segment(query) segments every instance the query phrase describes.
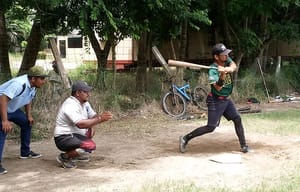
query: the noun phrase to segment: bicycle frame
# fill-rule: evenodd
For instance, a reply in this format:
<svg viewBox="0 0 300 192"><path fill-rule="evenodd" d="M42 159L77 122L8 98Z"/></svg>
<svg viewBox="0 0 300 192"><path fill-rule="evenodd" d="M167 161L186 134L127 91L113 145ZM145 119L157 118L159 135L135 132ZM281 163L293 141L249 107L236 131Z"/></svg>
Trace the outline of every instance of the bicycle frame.
<svg viewBox="0 0 300 192"><path fill-rule="evenodd" d="M173 117L177 117L177 118L182 116L186 113L187 109L187 105L191 102L192 104L204 109L203 105L205 100L206 100L207 94L204 88L197 86L191 92L189 91L190 87L190 85L188 81L187 83L182 86L177 86L173 81L171 84L170 90L164 94L161 101L162 101L162 107L164 112Z"/></svg>
<svg viewBox="0 0 300 192"><path fill-rule="evenodd" d="M174 89L183 96L186 100L190 101L191 99L191 98L188 94L186 90L190 88L190 87L189 83L188 83L184 85L180 87L179 87L174 84L172 84L172 88Z"/></svg>

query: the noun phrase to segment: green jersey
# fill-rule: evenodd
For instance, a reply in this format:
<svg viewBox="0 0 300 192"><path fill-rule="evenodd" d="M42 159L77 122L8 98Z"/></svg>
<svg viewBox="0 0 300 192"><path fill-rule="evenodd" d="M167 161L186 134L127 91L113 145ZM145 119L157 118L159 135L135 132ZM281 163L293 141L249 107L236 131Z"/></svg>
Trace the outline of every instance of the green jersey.
<svg viewBox="0 0 300 192"><path fill-rule="evenodd" d="M219 72L217 68L218 68L218 65L215 63L209 66L213 68L209 69L209 82L211 86L211 91L213 95L228 97L232 92L233 86L232 75L229 73L226 74L224 81L224 85L223 85L221 90L218 91L213 85L215 83L219 80L220 73ZM225 63L224 67L230 66L229 65L230 63L234 61L229 57Z"/></svg>

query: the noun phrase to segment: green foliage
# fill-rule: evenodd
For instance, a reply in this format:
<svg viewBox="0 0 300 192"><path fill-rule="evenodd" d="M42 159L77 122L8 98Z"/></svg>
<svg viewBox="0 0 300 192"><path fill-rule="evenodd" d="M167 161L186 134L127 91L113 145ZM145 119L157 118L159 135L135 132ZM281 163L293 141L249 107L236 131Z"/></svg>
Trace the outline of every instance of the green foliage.
<svg viewBox="0 0 300 192"><path fill-rule="evenodd" d="M288 82L292 87L298 91L300 91L300 60L298 59L293 59L285 65L282 70L283 70L283 75L286 77L288 77Z"/></svg>
<svg viewBox="0 0 300 192"><path fill-rule="evenodd" d="M229 22L227 26L230 30L229 38L225 36L224 42L228 41L233 44L236 44L234 49L242 53L246 53L246 56L257 57L261 57L261 54L267 54L267 52L263 52L273 40L281 40L290 42L299 40L299 33L300 29L299 24L299 17L298 13L300 8L298 1L288 1L284 0L276 1L267 0L263 1L257 0L233 0L225 4L224 10L226 10L225 14L219 14L221 16L212 21L221 26L220 30L227 29L222 25L224 19L224 15L228 18L225 20ZM254 61L248 61L252 63Z"/></svg>
<svg viewBox="0 0 300 192"><path fill-rule="evenodd" d="M271 35L272 33L274 37L274 39L279 39L285 41L290 42L299 38L299 34L300 28L299 24L295 23L291 21L287 20L279 23L271 23L269 26Z"/></svg>
<svg viewBox="0 0 300 192"><path fill-rule="evenodd" d="M68 74L70 78L73 82L77 80L82 80L86 81L89 85L95 86L96 78L97 65L93 62L87 62L89 63L85 63L76 68L77 69L70 70Z"/></svg>
<svg viewBox="0 0 300 192"><path fill-rule="evenodd" d="M37 57L37 59L40 59L45 60L47 55L47 53L43 51L39 51Z"/></svg>
<svg viewBox="0 0 300 192"><path fill-rule="evenodd" d="M237 102L245 103L246 102L248 98L255 98L262 102L267 101L267 97L262 79L259 77L253 72L249 70L245 70L242 74L239 75L239 79L237 81L237 85L234 89L232 94L232 98Z"/></svg>
<svg viewBox="0 0 300 192"><path fill-rule="evenodd" d="M105 71L105 82L107 86L106 89L107 91L99 93L102 95L101 101L104 109L112 109L118 111L124 111L136 109L142 105L146 102L150 102L154 99L160 99L160 87L159 74L153 73L149 74L148 77L149 89L145 95L136 95L136 74L128 72L129 73L116 73L116 84L115 91L112 86L114 80L113 71ZM94 85L96 76L96 65L93 63L87 63L82 65L78 68L74 70L70 71L69 75L73 81L79 80L83 80L85 81L94 87L97 87ZM96 94L98 93L98 90L95 90Z"/></svg>
<svg viewBox="0 0 300 192"><path fill-rule="evenodd" d="M146 95L149 96L144 99L148 99L145 101L151 102L153 99L159 101L161 97L162 91L161 86L162 88L162 82L165 75L166 74L162 71L159 70L155 71L154 71L148 74L147 82L148 82L147 86Z"/></svg>
<svg viewBox="0 0 300 192"><path fill-rule="evenodd" d="M242 43L240 48L245 51L245 53L249 54L253 53L258 52L260 47L262 47L263 43L259 36L258 37L254 30L248 29L240 29L240 41L244 43Z"/></svg>
<svg viewBox="0 0 300 192"><path fill-rule="evenodd" d="M294 91L293 90L291 86L289 84L289 79L283 74L278 74L274 80L274 76L270 75L266 76L266 82L269 92L270 95L274 97L279 95L282 96L290 93Z"/></svg>
<svg viewBox="0 0 300 192"><path fill-rule="evenodd" d="M17 4L13 4L13 5L10 10L7 11L5 15L7 19L6 20L6 28L9 38L10 43L9 43L11 52L16 50L16 48L24 48L24 44L23 42L28 38L30 31L31 27L30 18L30 14L33 14L33 11L29 9L23 7Z"/></svg>

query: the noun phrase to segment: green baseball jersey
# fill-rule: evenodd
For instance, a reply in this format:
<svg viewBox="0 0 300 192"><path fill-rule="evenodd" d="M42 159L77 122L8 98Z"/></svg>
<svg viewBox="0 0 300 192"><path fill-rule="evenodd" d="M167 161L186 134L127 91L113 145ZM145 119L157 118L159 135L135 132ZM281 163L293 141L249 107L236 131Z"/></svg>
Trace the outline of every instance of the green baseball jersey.
<svg viewBox="0 0 300 192"><path fill-rule="evenodd" d="M215 63L214 63L209 66L213 68L210 68L208 74L209 72L209 82L211 86L211 91L214 95L223 96L227 97L228 96L232 93L233 87L232 75L229 73L226 74L224 81L224 85L223 85L221 90L220 91L216 90L216 88L212 85L215 83L219 80L220 73L219 72L217 68L218 68L218 65ZM229 66L230 63L234 61L229 57L228 58L226 62L224 67Z"/></svg>

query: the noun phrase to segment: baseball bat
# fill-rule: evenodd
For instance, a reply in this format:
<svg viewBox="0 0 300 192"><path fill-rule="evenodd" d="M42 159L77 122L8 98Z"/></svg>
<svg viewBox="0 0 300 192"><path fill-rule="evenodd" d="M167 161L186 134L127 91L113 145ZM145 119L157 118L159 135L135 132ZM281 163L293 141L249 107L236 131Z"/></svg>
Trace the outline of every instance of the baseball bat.
<svg viewBox="0 0 300 192"><path fill-rule="evenodd" d="M201 65L193 63L186 62L174 60L168 60L168 64L170 65L182 67L186 67L197 68L210 69L215 67L205 66L206 65Z"/></svg>

